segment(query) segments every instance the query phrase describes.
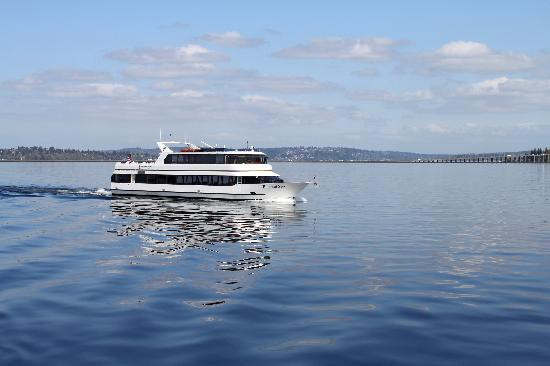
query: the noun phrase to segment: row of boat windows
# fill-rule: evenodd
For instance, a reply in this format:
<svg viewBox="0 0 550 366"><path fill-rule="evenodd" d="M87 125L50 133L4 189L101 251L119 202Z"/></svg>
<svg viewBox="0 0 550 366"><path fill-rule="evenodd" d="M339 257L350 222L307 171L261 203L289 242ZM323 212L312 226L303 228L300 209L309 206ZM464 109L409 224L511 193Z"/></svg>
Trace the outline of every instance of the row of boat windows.
<svg viewBox="0 0 550 366"><path fill-rule="evenodd" d="M263 155L238 155L230 154L232 155L218 154L168 154L164 160L164 164L263 164L267 163L267 157Z"/></svg>
<svg viewBox="0 0 550 366"><path fill-rule="evenodd" d="M135 174L135 183L156 184L192 185L202 185L225 186L235 185L236 183L247 184L280 183L284 182L281 178L274 176L245 176L241 177L231 176L205 175L170 175L148 174ZM131 183L131 174L113 174L111 177L111 182L122 183Z"/></svg>

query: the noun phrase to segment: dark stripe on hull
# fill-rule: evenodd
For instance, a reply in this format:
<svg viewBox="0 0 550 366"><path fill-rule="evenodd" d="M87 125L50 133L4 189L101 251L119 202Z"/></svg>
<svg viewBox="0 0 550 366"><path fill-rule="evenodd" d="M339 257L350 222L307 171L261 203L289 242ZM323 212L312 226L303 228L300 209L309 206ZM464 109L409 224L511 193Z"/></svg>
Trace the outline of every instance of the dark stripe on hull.
<svg viewBox="0 0 550 366"><path fill-rule="evenodd" d="M147 169L145 174L153 174L156 172L179 172L175 175L187 175L183 173L181 169ZM236 174L249 172L250 171L236 170L228 170L216 169L215 172L227 172ZM204 169L185 169L184 172L211 172L214 170ZM115 168L115 171L134 171L143 170L145 169L129 168ZM270 173L272 171L266 170L257 170L253 172L258 172L262 173L266 172ZM201 174L204 175L214 175L209 173L210 174ZM186 174L189 175L191 174Z"/></svg>
<svg viewBox="0 0 550 366"><path fill-rule="evenodd" d="M257 194L253 195L249 194L216 193L208 193L186 192L158 191L129 190L112 189L111 190L112 195L127 195L150 196L175 197L190 198L214 199L237 200L262 200L265 194Z"/></svg>

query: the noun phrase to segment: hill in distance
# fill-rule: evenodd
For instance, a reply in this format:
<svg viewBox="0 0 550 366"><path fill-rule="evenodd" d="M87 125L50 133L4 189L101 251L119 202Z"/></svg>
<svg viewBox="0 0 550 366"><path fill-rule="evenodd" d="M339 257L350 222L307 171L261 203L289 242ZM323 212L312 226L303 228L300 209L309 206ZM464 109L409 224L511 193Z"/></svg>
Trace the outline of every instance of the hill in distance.
<svg viewBox="0 0 550 366"><path fill-rule="evenodd" d="M266 153L271 161L316 162L352 162L356 161L367 162L383 162L414 161L419 159L456 158L471 156L487 156L509 154L519 154L525 152L508 152L477 154L425 154L408 152L368 150L342 147L302 147L257 148L257 150ZM159 150L155 148L148 149L142 148L127 148L115 150L90 150L62 149L51 147L19 147L13 148L0 149L0 161L124 161L128 154L132 154L134 160L145 160L157 158Z"/></svg>

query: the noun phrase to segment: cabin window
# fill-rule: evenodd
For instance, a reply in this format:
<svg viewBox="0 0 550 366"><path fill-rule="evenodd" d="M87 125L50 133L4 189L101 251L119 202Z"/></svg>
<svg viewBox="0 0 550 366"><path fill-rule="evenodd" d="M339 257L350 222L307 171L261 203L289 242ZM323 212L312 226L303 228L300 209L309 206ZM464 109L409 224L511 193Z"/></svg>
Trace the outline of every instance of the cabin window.
<svg viewBox="0 0 550 366"><path fill-rule="evenodd" d="M147 178L145 174L136 174L135 179L135 183L147 183Z"/></svg>
<svg viewBox="0 0 550 366"><path fill-rule="evenodd" d="M273 183L283 183L284 181L280 177L272 176L245 176L243 177L242 178L242 184L254 184Z"/></svg>
<svg viewBox="0 0 550 366"><path fill-rule="evenodd" d="M190 165L191 164L216 164L216 155L214 154L190 154L191 155L188 155Z"/></svg>
<svg viewBox="0 0 550 366"><path fill-rule="evenodd" d="M258 178L258 177L243 176L242 179L242 184L259 184L260 182Z"/></svg>
<svg viewBox="0 0 550 366"><path fill-rule="evenodd" d="M113 174L111 177L111 182L122 183L130 183L131 181L131 175L129 174Z"/></svg>
<svg viewBox="0 0 550 366"><path fill-rule="evenodd" d="M284 180L277 176L264 176L262 177L258 177L262 179L262 183L284 183Z"/></svg>
<svg viewBox="0 0 550 366"><path fill-rule="evenodd" d="M229 164L263 164L267 162L267 159L262 155L252 155L249 154L245 155L227 155L226 159L226 163Z"/></svg>
<svg viewBox="0 0 550 366"><path fill-rule="evenodd" d="M220 176L221 183L219 184L226 186L235 185L236 181L236 177L230 176Z"/></svg>
<svg viewBox="0 0 550 366"><path fill-rule="evenodd" d="M117 181L120 183L130 183L131 181L131 175L129 174L118 174L117 177Z"/></svg>
<svg viewBox="0 0 550 366"><path fill-rule="evenodd" d="M170 154L166 156L164 160L164 164L172 164L172 157L175 155Z"/></svg>
<svg viewBox="0 0 550 366"><path fill-rule="evenodd" d="M177 175L143 174L136 174L135 179L135 183L159 184L182 185L199 185L222 186L228 186L235 185L237 181L237 177L231 176L207 175ZM128 174L115 174L111 177L111 181L121 183L130 183L131 176ZM242 178L249 184L251 184L258 181L258 177L247 177ZM260 178L273 178L271 177L259 177ZM246 184L245 181L242 182Z"/></svg>

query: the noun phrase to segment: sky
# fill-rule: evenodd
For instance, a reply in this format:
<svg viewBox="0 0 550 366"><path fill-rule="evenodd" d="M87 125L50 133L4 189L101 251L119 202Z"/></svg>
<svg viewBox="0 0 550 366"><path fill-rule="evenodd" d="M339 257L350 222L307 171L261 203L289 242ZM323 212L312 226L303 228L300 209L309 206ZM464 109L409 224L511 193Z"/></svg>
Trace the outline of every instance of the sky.
<svg viewBox="0 0 550 366"><path fill-rule="evenodd" d="M204 141L212 145L240 147L248 143L262 147L297 146L343 146L367 149L443 153L517 151L550 144L550 2L546 1L297 1L89 1L21 1L3 2L0 20L0 147L46 146L102 149L155 146L161 128L165 139Z"/></svg>

